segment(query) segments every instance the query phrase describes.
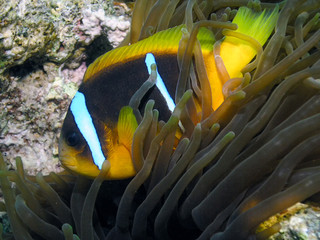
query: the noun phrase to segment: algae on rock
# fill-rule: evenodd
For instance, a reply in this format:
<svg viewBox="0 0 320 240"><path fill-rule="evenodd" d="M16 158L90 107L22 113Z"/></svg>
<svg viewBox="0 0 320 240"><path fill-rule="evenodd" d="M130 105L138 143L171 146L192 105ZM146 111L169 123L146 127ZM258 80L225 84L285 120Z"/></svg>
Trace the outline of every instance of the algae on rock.
<svg viewBox="0 0 320 240"><path fill-rule="evenodd" d="M81 81L88 64L98 56L120 43L129 29L130 23L130 9L125 9L118 6L114 7L113 1L97 0L41 0L37 1L27 0L0 1L0 107L1 111L0 122L0 151L4 154L13 168L15 156L22 156L27 173L34 174L41 171L45 174L51 171L59 171L58 150L58 137L64 116L71 99Z"/></svg>

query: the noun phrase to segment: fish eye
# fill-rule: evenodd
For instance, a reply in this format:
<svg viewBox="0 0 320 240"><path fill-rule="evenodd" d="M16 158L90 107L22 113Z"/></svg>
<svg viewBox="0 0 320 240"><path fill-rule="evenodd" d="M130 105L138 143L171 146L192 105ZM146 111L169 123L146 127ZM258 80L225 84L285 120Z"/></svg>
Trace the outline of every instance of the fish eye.
<svg viewBox="0 0 320 240"><path fill-rule="evenodd" d="M70 146L74 146L78 144L80 140L79 134L75 133L77 132L73 132L69 134L68 135L66 139L68 145Z"/></svg>

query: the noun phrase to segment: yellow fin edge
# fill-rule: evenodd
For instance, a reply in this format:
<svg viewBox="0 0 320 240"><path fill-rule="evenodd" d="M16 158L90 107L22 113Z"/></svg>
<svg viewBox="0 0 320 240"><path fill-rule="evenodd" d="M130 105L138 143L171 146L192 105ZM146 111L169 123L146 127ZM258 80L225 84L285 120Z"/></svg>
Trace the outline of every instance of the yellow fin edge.
<svg viewBox="0 0 320 240"><path fill-rule="evenodd" d="M176 54L178 50L180 40L182 36L181 29L186 26L180 24L179 26L172 28L159 32L148 38L131 45L118 48L112 50L102 55L93 62L88 68L86 72L84 77L84 81L86 81L99 72L104 69L115 64L127 62L131 60L140 58L150 52L155 53L159 55L168 54ZM201 44L202 48L210 50L212 49L215 39L213 33L209 30L205 28L201 28L198 34L198 38Z"/></svg>
<svg viewBox="0 0 320 240"><path fill-rule="evenodd" d="M279 13L279 7L278 5L273 9L267 10L265 9L261 12L254 11L254 10L247 7L240 7L232 23L238 24L238 28L236 31L250 36L257 40L263 46L271 34L273 30L278 19Z"/></svg>

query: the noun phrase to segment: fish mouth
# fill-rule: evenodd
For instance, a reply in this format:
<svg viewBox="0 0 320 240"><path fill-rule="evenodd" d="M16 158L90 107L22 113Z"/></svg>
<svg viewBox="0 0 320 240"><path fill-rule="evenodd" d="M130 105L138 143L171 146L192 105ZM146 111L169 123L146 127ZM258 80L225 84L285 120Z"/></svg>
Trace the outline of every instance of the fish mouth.
<svg viewBox="0 0 320 240"><path fill-rule="evenodd" d="M59 157L60 161L64 167L65 167L73 171L76 171L77 167L77 159L76 157L77 153L75 153L75 151L64 144L60 145L59 143Z"/></svg>
<svg viewBox="0 0 320 240"><path fill-rule="evenodd" d="M63 138L60 138L59 143L59 158L61 163L63 167L75 173L86 176L92 178L93 178L97 177L100 171L96 165L92 162L91 156L87 156L83 155L83 150L85 149L78 150L68 145Z"/></svg>
<svg viewBox="0 0 320 240"><path fill-rule="evenodd" d="M67 152L62 152L59 156L61 163L63 167L77 174L85 176L90 178L94 178L98 176L100 171L96 165L89 159L85 157L82 157L78 155L74 155Z"/></svg>

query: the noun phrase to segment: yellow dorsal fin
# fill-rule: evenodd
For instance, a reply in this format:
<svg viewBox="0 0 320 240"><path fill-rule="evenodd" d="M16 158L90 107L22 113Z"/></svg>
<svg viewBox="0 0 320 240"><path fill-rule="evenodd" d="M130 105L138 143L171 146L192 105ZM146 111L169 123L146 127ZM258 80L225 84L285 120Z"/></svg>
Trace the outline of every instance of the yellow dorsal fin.
<svg viewBox="0 0 320 240"><path fill-rule="evenodd" d="M179 46L179 42L181 38L182 34L181 30L185 25L179 25L179 26L172 28L159 32L148 38L131 45L118 48L112 50L101 56L94 61L88 68L86 72L84 77L84 81L86 81L94 75L107 67L117 64L127 62L145 55L150 52L160 55L165 54L176 54ZM214 36L211 31L205 28L201 28L198 34L198 38L203 48L212 48L214 41Z"/></svg>
<svg viewBox="0 0 320 240"><path fill-rule="evenodd" d="M233 23L236 23L238 25L238 29L236 31L250 36L257 40L263 46L271 34L274 28L278 18L279 14L279 6L278 5L272 10L268 10L264 9L263 12L258 12L251 9L247 7L240 7L234 19L233 18Z"/></svg>
<svg viewBox="0 0 320 240"><path fill-rule="evenodd" d="M224 100L224 97L222 91L223 84L230 78L242 77L241 71L255 56L257 52L254 46L249 42L236 37L226 36L222 41L219 47L221 52L219 54L222 60L227 73L227 78L222 78L219 73L221 65L217 64L220 58L211 54L204 57L208 76L210 82L212 98L212 106L214 110L218 108ZM255 39L261 46L265 43L271 34L277 21L279 13L278 14L279 8L277 7L272 10L268 10L257 12L245 7L240 7L233 21L238 25L238 29L235 31Z"/></svg>
<svg viewBox="0 0 320 240"><path fill-rule="evenodd" d="M119 115L117 126L119 140L119 144L120 144L124 145L131 153L131 147L134 133L138 126L138 124L134 115L133 112L132 108L128 106L125 106L121 108Z"/></svg>
<svg viewBox="0 0 320 240"><path fill-rule="evenodd" d="M253 38L261 44L261 47L265 43L271 34L274 28L278 18L279 14L279 6L272 10L265 10L262 12L257 12L249 8L245 7L240 7L232 23L236 23L238 26L237 32L247 35ZM222 58L230 78L242 77L241 71L254 57L257 53L256 49L248 42L232 36L227 36L221 44L220 51L220 55Z"/></svg>

